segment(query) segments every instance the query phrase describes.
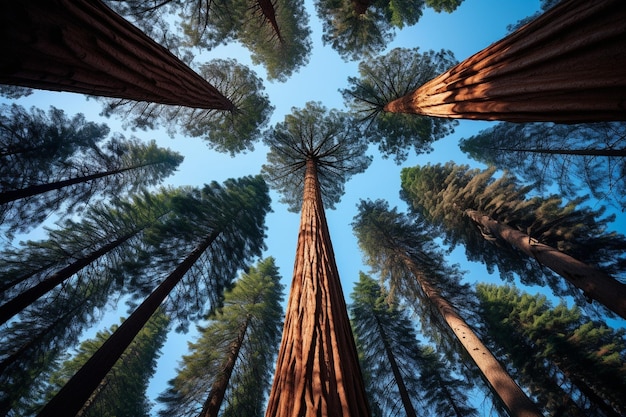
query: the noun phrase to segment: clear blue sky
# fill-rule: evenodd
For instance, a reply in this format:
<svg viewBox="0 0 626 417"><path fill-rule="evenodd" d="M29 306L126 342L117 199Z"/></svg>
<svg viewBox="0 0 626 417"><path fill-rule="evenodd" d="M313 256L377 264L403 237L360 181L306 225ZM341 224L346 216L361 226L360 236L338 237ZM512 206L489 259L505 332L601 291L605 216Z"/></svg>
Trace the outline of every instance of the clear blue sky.
<svg viewBox="0 0 626 417"><path fill-rule="evenodd" d="M385 199L404 212L406 206L398 197L400 186L399 174L403 166L452 161L479 166L474 162L469 160L459 151L457 143L460 138L469 136L489 126L487 122L461 121L455 133L435 143L433 153L417 156L413 155L401 166L379 157L375 148L369 149L375 160L366 172L352 178L346 185L346 193L334 211L326 211L337 262L345 294L349 294L360 270L366 271L350 226L359 199ZM418 47L422 50L451 49L459 61L464 59L503 37L507 32L506 27L539 10L539 0L466 0L455 12L437 14L427 8L417 25L401 30L389 47ZM310 18L314 48L308 65L284 83L265 83L266 90L275 109L271 121L272 125L282 120L292 107L301 107L308 101L320 101L329 108L343 108L343 101L338 89L346 87L347 77L358 75L356 62L344 63L330 47L323 47L321 40L321 28L311 1L305 2ZM268 151L259 144L254 152L232 158L212 151L199 139L179 137L169 138L165 132L133 132L142 139L157 139L160 145L176 150L186 157L178 172L166 182L173 185L201 185L213 180L222 181L227 178L258 174ZM267 218L267 256L275 256L286 287L290 285L300 215L287 212L286 207L278 203L279 196L272 192L273 212ZM122 131L119 121L99 118L100 105L93 100L88 101L82 96L69 93L38 92L16 102L26 107L34 105L44 109L51 105L64 109L68 114L85 113L88 120L107 122L114 131ZM185 351L190 335L171 334L164 348L157 372L149 391L152 398L162 391L167 380L173 377L177 362ZM462 250L456 250L450 256L449 263L460 263L463 269L468 270L467 282L501 282L497 277L488 275L483 266L468 263ZM202 56L221 58L234 58L251 66L247 51L234 44L218 48ZM108 326L110 321L126 314L126 307L121 304L119 312L112 312L98 330ZM259 76L264 77L264 70L260 67L254 67ZM615 226L624 233L626 229L623 223Z"/></svg>

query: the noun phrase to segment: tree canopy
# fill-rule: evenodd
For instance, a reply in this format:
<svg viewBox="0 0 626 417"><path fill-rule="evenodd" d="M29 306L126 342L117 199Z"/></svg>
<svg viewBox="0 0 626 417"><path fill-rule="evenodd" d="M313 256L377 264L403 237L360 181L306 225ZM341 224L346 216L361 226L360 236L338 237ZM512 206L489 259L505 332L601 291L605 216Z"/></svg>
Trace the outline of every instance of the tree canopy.
<svg viewBox="0 0 626 417"><path fill-rule="evenodd" d="M300 210L302 202L306 164L310 160L315 162L324 206L332 209L344 193L345 182L353 175L363 172L369 165L371 157L365 155L367 147L355 120L347 114L336 110L328 110L320 103L310 102L302 109L292 108L292 114L287 115L284 120L268 130L263 140L270 149L267 158L267 164L263 164L262 171L268 183L282 194L281 202L288 204L290 210L296 212Z"/></svg>
<svg viewBox="0 0 626 417"><path fill-rule="evenodd" d="M403 96L452 66L456 62L451 51L429 51L421 53L418 48L409 49L403 48L395 48L385 55L362 61L359 65L360 76L348 78L349 88L340 90L347 105L356 118L365 125L364 131L367 139L377 145L384 158L392 156L398 165L408 157L411 147L418 154L432 151L431 143L453 132L456 121L408 114L386 112L383 107L389 102Z"/></svg>

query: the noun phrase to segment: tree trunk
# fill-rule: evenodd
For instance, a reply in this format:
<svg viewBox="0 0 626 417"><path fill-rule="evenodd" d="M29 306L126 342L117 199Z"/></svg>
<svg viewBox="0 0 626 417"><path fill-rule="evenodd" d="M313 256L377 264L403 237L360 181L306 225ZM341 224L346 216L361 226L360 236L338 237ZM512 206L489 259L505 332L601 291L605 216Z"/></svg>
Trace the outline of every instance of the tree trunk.
<svg viewBox="0 0 626 417"><path fill-rule="evenodd" d="M61 389L39 413L38 417L74 416L79 411L113 366L146 323L177 284L217 237L221 231L214 231L195 248L176 268L142 303L118 328L68 382Z"/></svg>
<svg viewBox="0 0 626 417"><path fill-rule="evenodd" d="M232 341L229 347L229 353L223 366L223 369L212 384L209 395L204 405L199 417L217 417L222 403L236 362L247 331L250 316L248 315L242 324L236 339Z"/></svg>
<svg viewBox="0 0 626 417"><path fill-rule="evenodd" d="M0 68L0 83L58 91L68 91L86 94L206 109L234 110L233 103L205 80L172 54L98 0L22 0L18 1L2 0L0 4L0 52L3 58Z"/></svg>
<svg viewBox="0 0 626 417"><path fill-rule="evenodd" d="M405 411L406 417L417 417L416 413L403 380L399 367L396 361L384 329L375 313L374 314L378 330L380 334L391 369L396 383L398 387L399 392Z"/></svg>
<svg viewBox="0 0 626 417"><path fill-rule="evenodd" d="M140 230L127 234L91 253L85 257L77 260L39 283L13 298L5 304L0 306L0 324L4 323L45 294L70 277L99 258L122 244L137 234Z"/></svg>
<svg viewBox="0 0 626 417"><path fill-rule="evenodd" d="M81 183L90 181L108 176L121 174L127 171L144 167L156 164L157 163L150 163L102 172L49 183L36 185L21 189L7 191L0 193L0 205L8 203L13 201L30 197Z"/></svg>
<svg viewBox="0 0 626 417"><path fill-rule="evenodd" d="M494 151L515 152L521 152L558 155L570 155L593 156L618 157L626 157L626 149L611 149L607 148L603 149L527 149L505 148L482 148L485 149Z"/></svg>
<svg viewBox="0 0 626 417"><path fill-rule="evenodd" d="M349 417L370 416L355 344L352 334L323 207L315 160L307 160L304 184L304 194L292 284L273 385L268 402L266 417L335 416Z"/></svg>
<svg viewBox="0 0 626 417"><path fill-rule="evenodd" d="M424 276L412 259L406 254L401 254L408 268L414 275L424 293L454 333L466 351L473 360L488 382L495 393L500 399L511 417L543 417L542 413L537 407L520 388L489 350L482 342L467 323L460 317L453 306L444 298L438 292Z"/></svg>
<svg viewBox="0 0 626 417"><path fill-rule="evenodd" d="M280 43L284 43L284 40L281 34L276 18L275 7L271 0L256 0L259 7L265 19L269 22L273 29Z"/></svg>
<svg viewBox="0 0 626 417"><path fill-rule="evenodd" d="M626 285L606 274L556 249L541 243L522 232L499 222L486 215L474 210L466 210L465 214L495 237L499 238L531 257L536 259L539 263L549 268L583 291L585 295L598 301L606 307L620 316L626 319Z"/></svg>
<svg viewBox="0 0 626 417"><path fill-rule="evenodd" d="M384 109L390 112L413 113L427 116L489 120L503 120L516 122L549 121L571 123L617 120L626 120L626 26L626 2L619 0L590 1L586 0L571 0L562 2L535 20L469 58L410 93L387 104Z"/></svg>

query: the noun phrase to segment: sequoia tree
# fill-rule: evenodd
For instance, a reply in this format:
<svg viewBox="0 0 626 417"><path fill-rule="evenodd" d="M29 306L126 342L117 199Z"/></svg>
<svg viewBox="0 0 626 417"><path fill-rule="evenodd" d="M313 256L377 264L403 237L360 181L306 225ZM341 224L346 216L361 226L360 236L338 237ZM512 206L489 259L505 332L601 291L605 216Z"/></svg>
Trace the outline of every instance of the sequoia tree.
<svg viewBox="0 0 626 417"><path fill-rule="evenodd" d="M520 388L481 340L464 318L457 311L456 305L467 304L469 290L460 284L460 275L457 270L446 265L443 255L436 247L424 224L412 221L395 210L389 210L387 203L380 201L361 201L359 211L353 223L354 230L369 265L383 277L389 277L391 287L409 299L422 318L422 328L426 329L434 335L438 333L452 335L471 358L486 380L496 396L500 399L511 416L543 416L538 408ZM460 297L466 300L454 301Z"/></svg>
<svg viewBox="0 0 626 417"><path fill-rule="evenodd" d="M444 165L405 168L402 172L402 196L411 206L413 211L423 216L434 225L450 244L464 243L468 259L484 262L491 271L496 264L502 277L512 277L513 271L526 283L550 286L556 294L578 296L581 305L586 305L581 296L594 299L622 317L626 317L626 285L609 274L619 277L626 272L626 259L623 249L626 244L626 236L607 230L614 216L603 216L604 208L594 210L580 205L580 199L564 203L560 196L528 197L531 188L520 186L513 176L505 174L494 180L495 169L474 170L450 162ZM537 267L535 261L548 268L553 272ZM568 283L582 290L583 294L566 285Z"/></svg>
<svg viewBox="0 0 626 417"><path fill-rule="evenodd" d="M251 268L238 279L232 290L225 292L223 307L209 316L207 326L199 327L200 335L196 342L190 343L190 353L184 356L176 377L169 381L168 389L157 398L165 407L159 411L159 416L202 417L217 417L219 410L223 416L262 415L265 397L270 387L271 372L280 339L283 313L282 307L283 287L280 283L281 278L272 258L267 258Z"/></svg>
<svg viewBox="0 0 626 417"><path fill-rule="evenodd" d="M214 308L218 303L224 287L230 283L239 269L244 267L251 257L259 256L263 247L265 215L269 209L270 202L266 183L258 176L226 181L224 186L214 182L195 192L174 201L178 208L175 215L170 218L156 235L170 237L166 242L158 238L156 247L141 258L146 264L135 266L140 272L135 272L143 281L144 288L152 286L153 290L148 296L38 414L40 417L72 414L79 411L123 352L157 309L168 298L164 308L169 316L185 325L189 317L203 316L207 308ZM153 283L154 276L167 274L160 283ZM172 291L178 286L184 294Z"/></svg>
<svg viewBox="0 0 626 417"><path fill-rule="evenodd" d="M556 185L562 195L570 197L583 194L590 194L597 199L611 204L626 211L626 122L611 122L569 125L548 123L515 124L503 122L474 136L460 140L460 148L473 159L502 170L507 170L523 181L536 184L543 190L552 185Z"/></svg>
<svg viewBox="0 0 626 417"><path fill-rule="evenodd" d="M264 88L262 80L251 70L232 59L215 59L199 66L199 73L227 95L235 107L233 111L217 109L203 109L178 106L172 106L151 102L140 102L122 99L104 99L104 115L108 116L115 115L120 116L129 127L143 129L153 129L163 125L171 135L178 131L192 137L202 137L212 149L221 152L228 152L232 156L240 152L253 149L255 143L261 136L261 131L268 122L270 116L274 109L270 104L268 96L263 92Z"/></svg>
<svg viewBox="0 0 626 417"><path fill-rule="evenodd" d="M395 48L385 55L362 61L359 65L360 77L348 77L349 88L341 90L345 102L352 112L365 126L365 134L369 141L377 144L380 152L386 158L392 156L398 164L407 159L411 147L417 154L432 151L431 143L453 132L456 121L386 112L384 107L387 102L406 94L434 76L450 67L456 62L451 52L443 50L439 52L429 51L420 53L418 48L409 49Z"/></svg>
<svg viewBox="0 0 626 417"><path fill-rule="evenodd" d="M341 198L345 181L352 175L363 171L371 160L364 155L368 144L363 141L356 123L347 115L334 110L328 111L320 104L310 102L302 109L293 108L291 114L268 131L264 141L269 147L268 164L263 166L263 172L271 186L283 194L282 199L293 212L301 206L301 218L293 276L280 349L266 416L321 415L365 416L369 414L362 378L326 220L324 206L331 207Z"/></svg>
<svg viewBox="0 0 626 417"><path fill-rule="evenodd" d="M385 415L393 415L400 407L400 401L405 411L402 415L411 416L424 415L423 404L427 405L428 410L441 417L454 417L475 416L477 411L469 405L466 391L470 385L452 377L447 364L429 347L423 346L418 340L414 325L409 319L407 311L402 309L397 300L366 274L362 272L351 296L353 300L349 310L364 370L370 382L366 387L372 403L376 403Z"/></svg>
<svg viewBox="0 0 626 417"><path fill-rule="evenodd" d="M562 302L554 307L544 296L527 294L512 286L500 286L480 284L477 289L485 332L498 348L506 362L551 413L572 416L589 416L602 415L618 417L626 413L626 403L622 395L626 388L626 372L624 330L614 330L602 322L590 320L576 307L569 308Z"/></svg>

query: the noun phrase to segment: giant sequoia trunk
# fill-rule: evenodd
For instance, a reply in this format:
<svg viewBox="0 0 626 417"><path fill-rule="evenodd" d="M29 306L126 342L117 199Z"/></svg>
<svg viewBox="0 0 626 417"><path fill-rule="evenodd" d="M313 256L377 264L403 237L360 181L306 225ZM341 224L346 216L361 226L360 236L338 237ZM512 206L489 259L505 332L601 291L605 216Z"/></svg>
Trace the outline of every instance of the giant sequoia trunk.
<svg viewBox="0 0 626 417"><path fill-rule="evenodd" d="M537 407L520 388L462 317L458 315L454 306L449 303L426 278L415 263L405 252L400 255L407 268L415 277L425 295L433 305L453 332L467 353L475 363L488 382L494 392L500 399L511 417L542 417L543 415Z"/></svg>
<svg viewBox="0 0 626 417"><path fill-rule="evenodd" d="M507 225L501 223L475 210L466 210L465 214L493 236L503 240L512 246L541 263L564 278L570 283L584 291L585 295L600 302L609 309L622 317L626 319L626 285L606 274L556 249L541 243L522 232Z"/></svg>
<svg viewBox="0 0 626 417"><path fill-rule="evenodd" d="M315 161L307 160L301 218L291 290L287 308L282 340L277 362L276 371L265 417L333 416L352 417L367 417L369 413L360 367L335 260L322 202Z"/></svg>
<svg viewBox="0 0 626 417"><path fill-rule="evenodd" d="M39 413L37 417L75 416L84 405L126 349L177 284L217 237L220 232L215 230L203 240L176 268L137 308L117 329L80 369L61 389Z"/></svg>
<svg viewBox="0 0 626 417"><path fill-rule="evenodd" d="M1 0L0 5L0 52L3 58L0 64L0 83L57 91L68 91L86 94L206 109L234 110L233 103L171 53L107 7L100 0Z"/></svg>
<svg viewBox="0 0 626 417"><path fill-rule="evenodd" d="M626 120L626 3L622 0L565 0L532 22L474 55L405 96L386 104L385 111L408 113L439 117L490 120L504 120L517 122L548 121L577 123L610 120Z"/></svg>

